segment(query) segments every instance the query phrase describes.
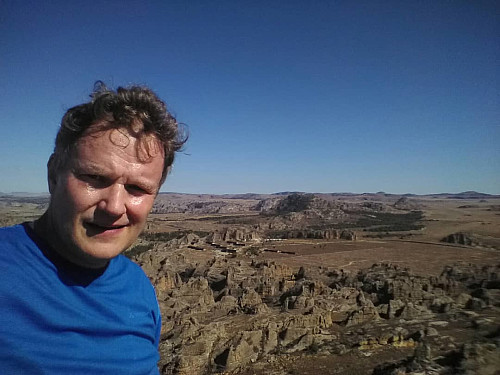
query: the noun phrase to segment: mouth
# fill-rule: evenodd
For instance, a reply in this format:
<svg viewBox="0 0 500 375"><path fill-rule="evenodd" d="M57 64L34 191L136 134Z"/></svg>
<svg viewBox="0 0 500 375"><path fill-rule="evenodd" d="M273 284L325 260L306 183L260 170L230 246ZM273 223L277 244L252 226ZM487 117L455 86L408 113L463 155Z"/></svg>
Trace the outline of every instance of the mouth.
<svg viewBox="0 0 500 375"><path fill-rule="evenodd" d="M108 225L91 222L84 222L83 225L84 227L87 231L89 235L96 235L106 233L116 233L120 231L122 229L128 226L129 225Z"/></svg>

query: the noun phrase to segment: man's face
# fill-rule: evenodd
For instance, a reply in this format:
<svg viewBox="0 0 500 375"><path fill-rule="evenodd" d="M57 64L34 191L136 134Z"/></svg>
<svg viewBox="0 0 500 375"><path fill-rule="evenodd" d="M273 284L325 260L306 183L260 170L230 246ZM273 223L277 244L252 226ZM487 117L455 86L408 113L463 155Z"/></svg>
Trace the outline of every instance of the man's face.
<svg viewBox="0 0 500 375"><path fill-rule="evenodd" d="M70 159L62 170L55 172L55 176L49 176L49 184L51 192L51 202L48 213L53 233L48 235L50 242L63 257L79 265L90 267L100 267L129 247L136 239L144 227L158 190L162 174L164 158L160 145L154 137L147 139L152 156L148 158L136 148L139 140L131 135L124 129L115 129L87 135L80 139Z"/></svg>

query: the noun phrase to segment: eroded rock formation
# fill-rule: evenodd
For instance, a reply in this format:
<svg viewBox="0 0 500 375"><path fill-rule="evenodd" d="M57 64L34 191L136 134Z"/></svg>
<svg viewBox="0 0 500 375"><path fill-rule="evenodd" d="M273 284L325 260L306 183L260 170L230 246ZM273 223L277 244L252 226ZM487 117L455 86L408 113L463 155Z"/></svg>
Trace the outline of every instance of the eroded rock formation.
<svg viewBox="0 0 500 375"><path fill-rule="evenodd" d="M214 257L203 263L190 263L179 251L153 255L149 252L138 256L136 260L144 269L156 286L163 317L160 366L162 374L180 374L201 375L224 371L229 374L270 359L299 352L344 354L351 351L368 351L385 347L402 348L415 350L415 354L404 362L378 367L374 373L381 374L425 368L422 364L430 358L429 350L439 339L439 330L450 322L491 326L490 321L481 322L478 313L500 307L500 267L476 268L472 266L447 267L439 277L425 277L414 275L407 269L388 264L377 264L356 274L324 268L302 268L298 270L271 262L240 258ZM497 340L485 338L490 344L477 350L489 358L498 352ZM452 350L461 350L459 345Z"/></svg>

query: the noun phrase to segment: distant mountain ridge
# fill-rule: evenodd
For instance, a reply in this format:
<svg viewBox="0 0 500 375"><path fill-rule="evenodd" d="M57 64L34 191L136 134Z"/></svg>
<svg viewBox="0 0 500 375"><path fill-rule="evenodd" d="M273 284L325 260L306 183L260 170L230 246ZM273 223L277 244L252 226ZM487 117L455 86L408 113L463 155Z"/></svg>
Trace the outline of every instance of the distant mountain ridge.
<svg viewBox="0 0 500 375"><path fill-rule="evenodd" d="M225 199L244 199L257 200L275 197L282 197L297 194L311 194L317 196L344 197L378 197L382 196L387 197L410 197L456 199L475 199L500 198L500 194L491 194L472 191L466 191L458 193L439 193L423 194L405 193L401 194L381 192L372 193L368 192L362 193L340 192L321 193L294 191L282 191L284 192L266 193L237 193L215 194L203 193L199 194L174 192L160 192L158 196L168 196L185 197L202 199L212 199L216 198ZM51 195L48 193L15 192L8 193L0 192L0 199L30 198L34 199L38 198L47 199Z"/></svg>
<svg viewBox="0 0 500 375"><path fill-rule="evenodd" d="M491 194L472 191L468 191L457 193L435 193L425 194L403 193L402 194L381 192L372 193L368 192L361 193L343 192L319 193L314 192L292 191L282 191L284 192L266 193L255 193L251 192L247 193L243 193L207 194L180 193L174 192L160 192L159 195L165 195L169 194L173 195L196 196L203 198L211 197L212 198L218 197L226 199L260 199L274 197L286 196L296 194L310 194L318 196L347 197L361 196L370 197L377 197L381 196L390 197L422 197L456 199L475 199L500 198L500 194Z"/></svg>

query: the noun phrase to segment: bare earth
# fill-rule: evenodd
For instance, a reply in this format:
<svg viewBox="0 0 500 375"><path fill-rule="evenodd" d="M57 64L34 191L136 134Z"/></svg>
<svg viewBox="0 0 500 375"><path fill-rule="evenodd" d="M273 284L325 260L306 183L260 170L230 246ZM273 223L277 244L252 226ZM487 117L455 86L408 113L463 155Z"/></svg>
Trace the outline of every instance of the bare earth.
<svg viewBox="0 0 500 375"><path fill-rule="evenodd" d="M386 262L410 268L416 274L436 276L442 272L444 266L459 261L481 265L487 265L500 261L500 254L498 250L478 248L468 248L464 246L455 246L446 244L427 242L418 242L399 240L359 240L354 242L342 241L290 241L274 245L270 248L280 249L284 251L294 251L297 255L291 255L276 253L265 253L265 258L275 260L293 267L308 266L320 266L353 271L369 267L375 263Z"/></svg>

